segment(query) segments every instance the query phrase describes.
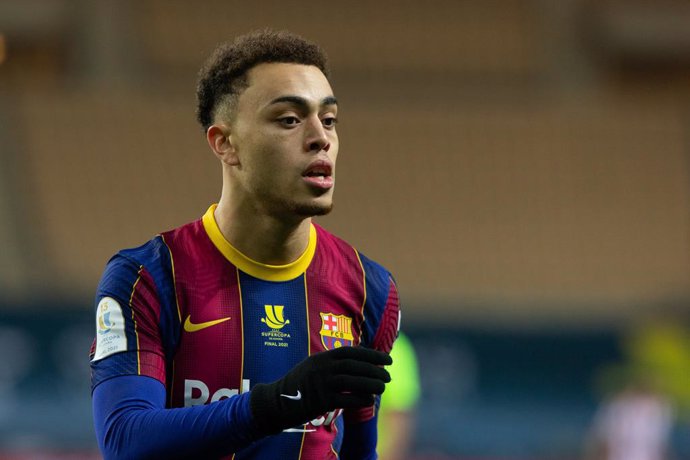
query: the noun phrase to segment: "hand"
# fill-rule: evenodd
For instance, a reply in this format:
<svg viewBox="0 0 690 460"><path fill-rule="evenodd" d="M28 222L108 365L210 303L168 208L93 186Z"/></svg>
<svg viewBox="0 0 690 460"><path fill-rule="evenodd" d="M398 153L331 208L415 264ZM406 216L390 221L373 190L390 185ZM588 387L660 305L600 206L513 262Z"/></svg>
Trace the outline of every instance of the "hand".
<svg viewBox="0 0 690 460"><path fill-rule="evenodd" d="M389 354L362 347L343 347L311 355L298 364L282 378L270 384L258 384L251 390L250 405L253 419L263 434L276 434L284 429L297 426L335 409L358 408L370 406L374 403L375 396L384 392L386 383L390 382L390 374L380 366L393 364Z"/></svg>

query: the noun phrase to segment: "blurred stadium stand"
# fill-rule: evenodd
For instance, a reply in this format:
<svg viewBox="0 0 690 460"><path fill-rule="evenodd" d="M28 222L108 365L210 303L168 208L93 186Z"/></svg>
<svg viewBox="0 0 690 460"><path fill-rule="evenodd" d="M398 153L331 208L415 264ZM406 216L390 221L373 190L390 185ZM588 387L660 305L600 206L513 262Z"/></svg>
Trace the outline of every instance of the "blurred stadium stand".
<svg viewBox="0 0 690 460"><path fill-rule="evenodd" d="M0 280L0 355L8 365L0 374L0 458L87 458L95 451L90 415L87 354L92 334L92 294L105 262L117 249L140 244L158 232L199 217L220 192L220 173L194 120L195 73L216 44L253 28L287 28L319 41L331 56L334 87L342 104L341 151L335 212L321 222L393 270L404 302L404 324L420 353L424 392L415 444L417 458L579 459L587 429L601 394L595 382L603 367L625 359L618 340L631 328L662 318L688 327L690 320L690 27L690 8L685 0L462 0L351 2L316 6L313 2L266 2L155 0L6 0L0 3ZM690 456L690 430L687 419L680 419L672 443L679 458Z"/></svg>

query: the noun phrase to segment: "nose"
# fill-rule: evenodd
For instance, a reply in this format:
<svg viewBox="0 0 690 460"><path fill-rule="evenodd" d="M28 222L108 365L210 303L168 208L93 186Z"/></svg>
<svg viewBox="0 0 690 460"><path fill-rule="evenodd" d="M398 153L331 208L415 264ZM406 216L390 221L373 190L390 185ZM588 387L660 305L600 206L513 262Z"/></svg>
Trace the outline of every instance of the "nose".
<svg viewBox="0 0 690 460"><path fill-rule="evenodd" d="M310 120L308 129L305 134L305 150L308 152L318 152L323 151L328 152L331 144L326 130L322 124L321 120L317 117L314 117L315 119Z"/></svg>

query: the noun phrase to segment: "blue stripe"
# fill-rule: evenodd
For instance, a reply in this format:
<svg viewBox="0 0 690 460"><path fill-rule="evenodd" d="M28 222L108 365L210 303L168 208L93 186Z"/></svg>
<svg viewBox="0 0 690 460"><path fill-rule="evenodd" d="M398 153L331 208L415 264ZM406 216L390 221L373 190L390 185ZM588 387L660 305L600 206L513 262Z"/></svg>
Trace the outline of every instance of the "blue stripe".
<svg viewBox="0 0 690 460"><path fill-rule="evenodd" d="M137 353L132 351L128 351L111 355L104 359L91 363L91 392L99 384L111 378L123 375L137 375Z"/></svg>
<svg viewBox="0 0 690 460"><path fill-rule="evenodd" d="M337 434L332 443L333 448L336 452L340 452L341 450L343 439L345 429L344 418L341 414L334 422L337 429Z"/></svg>
<svg viewBox="0 0 690 460"><path fill-rule="evenodd" d="M307 357L309 334L307 329L306 300L303 275L294 280L283 282L274 282L257 279L240 271L240 285L243 309L244 343L244 378L249 378L252 384L263 382L271 382L280 378L297 364ZM264 305L283 306L283 313L286 324L277 330L270 328Z"/></svg>
<svg viewBox="0 0 690 460"><path fill-rule="evenodd" d="M366 300L364 308L364 324L361 344L364 346L371 346L382 317L388 297L390 287L391 277L390 273L383 267L360 253L359 255L365 272L366 292Z"/></svg>
<svg viewBox="0 0 690 460"><path fill-rule="evenodd" d="M244 334L244 379L250 379L251 384L272 382L282 377L291 369L308 356L309 331L307 326L306 295L303 275L293 280L282 282L260 280L240 271L240 287L242 298ZM298 460L303 434L298 432L284 433L261 440L236 455L236 460L249 458ZM281 328L272 329L269 325L271 318L267 317L265 305L283 306L284 323Z"/></svg>

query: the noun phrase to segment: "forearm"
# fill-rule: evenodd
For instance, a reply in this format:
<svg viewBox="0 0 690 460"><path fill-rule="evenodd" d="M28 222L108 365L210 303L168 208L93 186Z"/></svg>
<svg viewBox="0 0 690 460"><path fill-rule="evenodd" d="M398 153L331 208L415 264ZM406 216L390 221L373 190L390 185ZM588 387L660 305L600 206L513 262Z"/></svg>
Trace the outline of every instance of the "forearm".
<svg viewBox="0 0 690 460"><path fill-rule="evenodd" d="M94 419L99 446L105 459L132 458L163 458L208 457L219 456L233 452L247 446L260 437L254 427L249 406L249 394L240 395L208 405L171 409L164 408L166 390L160 382L146 377L132 376L122 376L105 381L95 388L93 396Z"/></svg>

